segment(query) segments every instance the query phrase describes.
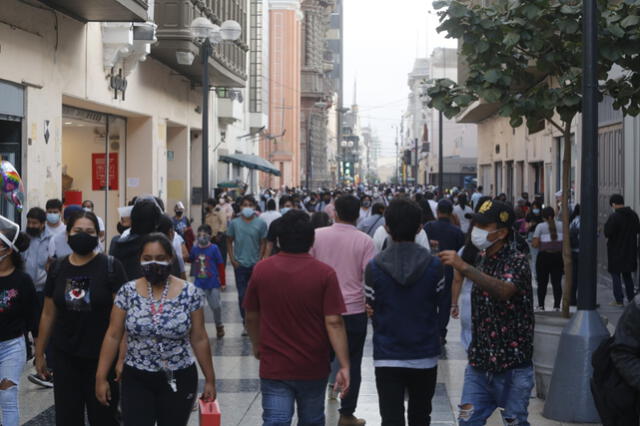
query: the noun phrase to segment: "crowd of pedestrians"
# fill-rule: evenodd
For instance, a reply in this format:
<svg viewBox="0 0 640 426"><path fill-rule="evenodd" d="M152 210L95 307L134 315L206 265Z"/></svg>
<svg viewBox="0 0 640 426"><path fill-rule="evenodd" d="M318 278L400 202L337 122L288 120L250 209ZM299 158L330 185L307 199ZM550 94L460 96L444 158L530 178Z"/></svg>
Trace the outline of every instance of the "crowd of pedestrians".
<svg viewBox="0 0 640 426"><path fill-rule="evenodd" d="M553 290L553 308L559 310L562 297L563 239L570 238L574 265L579 261L579 206L575 206L568 237L555 209L525 193L512 205L502 193L493 199L477 190L438 193L436 189L417 187L358 187L315 193L292 190L264 191L257 199L248 194L232 198L224 193L207 201L203 223L196 227L179 201L168 215L162 200L151 196L138 197L119 209L118 235L106 242L104 221L95 214L93 202L65 206L58 199L28 210L25 233L14 223L0 216L0 407L4 426L19 425L18 386L33 339L35 372L28 379L39 386L53 388L57 426L84 426L85 414L91 425L160 426L186 425L197 400L198 368L204 377L203 400L216 399L215 372L204 317L205 304L212 311L217 339L225 338L221 297L226 288L226 265L233 267L240 314L255 357L259 359L264 426L291 424L295 405L300 425L325 425L325 397L340 398L338 426L363 426L367 419L355 417L362 377L361 371L369 323L373 326L373 359L382 426L429 424L440 356L451 317L462 320L461 340L468 356L459 414L460 425L483 425L498 407L506 424L527 425L529 397L534 384L532 366L534 306L543 311L549 280ZM604 228L616 306L634 300L640 221L619 194L609 199L613 211ZM535 303L531 263L539 286ZM626 345L638 332L625 330ZM576 303L575 284L571 304Z"/></svg>

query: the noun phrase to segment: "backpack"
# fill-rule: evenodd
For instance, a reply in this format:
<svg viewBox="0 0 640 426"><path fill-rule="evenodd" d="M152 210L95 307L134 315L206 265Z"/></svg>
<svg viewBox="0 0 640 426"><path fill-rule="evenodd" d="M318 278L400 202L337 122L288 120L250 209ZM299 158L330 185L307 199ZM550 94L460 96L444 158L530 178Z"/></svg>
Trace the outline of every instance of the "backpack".
<svg viewBox="0 0 640 426"><path fill-rule="evenodd" d="M626 426L626 423L619 421L624 418L633 418L636 412L636 405L639 396L637 391L626 382L623 377L619 374L611 356L612 349L615 342L615 335L604 340L593 353L592 357L593 375L591 381L591 389L596 407L599 413L604 426ZM637 416L634 424L637 425Z"/></svg>
<svg viewBox="0 0 640 426"><path fill-rule="evenodd" d="M48 278L55 282L60 274L63 262L70 256L66 256L56 260L52 266L49 273ZM116 276L114 262L115 264L114 257L108 254L107 259L107 279L109 283L113 283L118 279Z"/></svg>

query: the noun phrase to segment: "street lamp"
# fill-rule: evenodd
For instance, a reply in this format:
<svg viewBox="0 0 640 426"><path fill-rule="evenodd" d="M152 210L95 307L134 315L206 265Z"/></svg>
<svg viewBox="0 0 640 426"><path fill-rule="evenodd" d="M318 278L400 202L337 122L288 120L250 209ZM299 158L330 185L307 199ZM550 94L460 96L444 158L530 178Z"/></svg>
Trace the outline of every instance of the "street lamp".
<svg viewBox="0 0 640 426"><path fill-rule="evenodd" d="M194 42L200 45L200 55L202 63L202 176L202 223L204 223L206 215L206 201L209 197L209 116L209 95L210 89L208 67L208 61L213 52L213 47L218 44L224 41L234 41L240 38L241 32L241 27L238 22L231 20L223 22L221 26L215 25L207 17L198 17L193 20L190 26L192 37Z"/></svg>
<svg viewBox="0 0 640 426"><path fill-rule="evenodd" d="M311 141L312 133L312 116L315 109L319 110L323 110L329 105L325 102L317 102L308 109L307 126L307 138L306 161L306 186L307 190L310 190L311 181L312 151L311 153L312 147Z"/></svg>

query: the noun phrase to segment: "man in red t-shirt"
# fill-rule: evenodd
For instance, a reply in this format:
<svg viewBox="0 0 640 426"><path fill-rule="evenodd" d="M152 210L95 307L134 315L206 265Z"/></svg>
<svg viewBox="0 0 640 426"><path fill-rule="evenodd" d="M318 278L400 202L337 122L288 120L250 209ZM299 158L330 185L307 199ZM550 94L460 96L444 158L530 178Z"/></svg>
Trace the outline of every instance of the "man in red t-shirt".
<svg viewBox="0 0 640 426"><path fill-rule="evenodd" d="M292 210L278 220L276 234L281 252L257 264L252 275L245 297L246 324L253 346L254 354L260 361L261 388L263 401L263 419L265 424L291 425L295 400L297 403L299 424L325 426L324 404L327 382L330 371L330 353L332 348L340 364L340 369L336 378L336 390L347 393L350 381L348 345L342 315L346 310L336 273L331 267L313 258L308 253L314 242L314 230L308 215L302 211Z"/></svg>

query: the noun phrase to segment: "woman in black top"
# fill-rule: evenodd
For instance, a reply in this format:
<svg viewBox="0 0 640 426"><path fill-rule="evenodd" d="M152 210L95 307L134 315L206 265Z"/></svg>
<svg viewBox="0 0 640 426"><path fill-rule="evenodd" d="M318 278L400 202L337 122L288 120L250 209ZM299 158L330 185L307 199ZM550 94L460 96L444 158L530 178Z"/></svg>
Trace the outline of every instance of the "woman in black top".
<svg viewBox="0 0 640 426"><path fill-rule="evenodd" d="M74 252L51 266L45 287L45 299L36 348L36 366L39 376L49 376L44 351L51 336L55 363L54 394L57 426L84 426L85 406L91 426L119 426L117 413L118 397L118 388L114 381L115 373L111 375L112 392L115 396L111 406L105 407L98 402L94 394L96 372L101 344L109 324L109 320L115 294L127 279L122 264L116 259L97 253L99 225L96 217L92 212L80 211L67 222L68 243Z"/></svg>
<svg viewBox="0 0 640 426"><path fill-rule="evenodd" d="M18 225L12 224L16 227L2 230L0 237L0 409L2 413L2 421L4 426L16 426L20 425L19 418L18 396L20 379L26 360L26 350L24 334L28 331L32 331L37 302L35 288L31 278L23 270L23 262L20 252L24 252L29 246L29 237L19 231Z"/></svg>

